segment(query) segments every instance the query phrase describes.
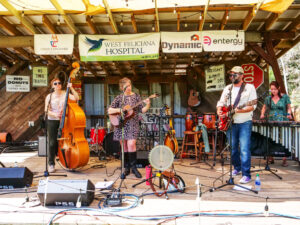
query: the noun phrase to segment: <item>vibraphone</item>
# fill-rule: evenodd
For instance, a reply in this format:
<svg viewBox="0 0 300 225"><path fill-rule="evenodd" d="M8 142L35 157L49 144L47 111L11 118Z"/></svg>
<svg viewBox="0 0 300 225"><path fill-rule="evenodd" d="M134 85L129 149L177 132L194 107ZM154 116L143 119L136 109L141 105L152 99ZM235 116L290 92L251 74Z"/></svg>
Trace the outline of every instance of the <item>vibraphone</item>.
<svg viewBox="0 0 300 225"><path fill-rule="evenodd" d="M283 146L294 156L295 160L300 160L300 122L290 121L277 121L275 122L271 121L267 123L265 121L255 120L254 119L253 124L252 131L259 133L264 136L266 137L268 133L268 137L272 139L275 142L282 145ZM268 128L268 132L267 131Z"/></svg>

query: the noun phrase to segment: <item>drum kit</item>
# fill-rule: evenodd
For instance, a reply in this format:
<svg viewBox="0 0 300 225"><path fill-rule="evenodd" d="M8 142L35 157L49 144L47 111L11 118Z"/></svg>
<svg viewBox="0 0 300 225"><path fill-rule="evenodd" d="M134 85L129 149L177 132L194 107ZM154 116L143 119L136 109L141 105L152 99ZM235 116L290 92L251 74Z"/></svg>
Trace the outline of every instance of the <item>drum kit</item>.
<svg viewBox="0 0 300 225"><path fill-rule="evenodd" d="M215 130L216 128L216 114L214 113L206 113L197 115L196 113L188 113L186 114L185 123L185 127L186 131L195 131L195 130L197 126L203 123L206 127L208 129Z"/></svg>

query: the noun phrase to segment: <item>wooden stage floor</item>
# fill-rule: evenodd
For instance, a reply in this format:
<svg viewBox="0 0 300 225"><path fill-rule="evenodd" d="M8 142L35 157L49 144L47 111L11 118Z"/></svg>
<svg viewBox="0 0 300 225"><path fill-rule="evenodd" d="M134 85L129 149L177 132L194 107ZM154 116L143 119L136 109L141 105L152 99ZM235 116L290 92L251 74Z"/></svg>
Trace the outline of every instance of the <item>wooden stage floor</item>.
<svg viewBox="0 0 300 225"><path fill-rule="evenodd" d="M138 195L150 193L144 197L144 204L122 213L125 215L148 215L183 214L189 212L208 211L218 213L231 211L238 212L263 212L267 199L270 211L278 213L291 215L299 218L295 219L281 217L277 215L269 215L268 220L261 214L256 217L245 215L241 217L231 216L201 216L201 220L197 217L189 217L170 221L161 224L300 224L300 182L300 167L298 162L288 160L289 167L281 167L281 160L275 160L275 164L270 165L272 169L276 169L278 175L283 177L282 181L266 170L258 171L262 185L261 190L258 195L248 191L239 191L233 190L233 184L219 190L209 191L212 187L216 187L225 183L229 176L229 161L225 159L225 166L222 166L218 158L215 166L211 168L203 162L193 165L194 159L186 159L182 161L174 159L174 165L177 175L183 178L186 185L186 193L172 193L168 195L169 201L165 196L159 197L151 195L152 191L145 183L141 184L134 188L131 187L142 179L137 179L131 174L125 179L120 192ZM37 152L28 152L26 153L4 153L0 155L0 160L6 167L15 166L16 161L19 167L26 167L34 173L34 177L42 176L38 178L34 178L32 186L28 191L29 202L24 202L26 193L8 193L4 189L0 194L0 224L47 224L51 217L62 208L39 206L36 191L40 179L45 179L42 175L45 169L45 157L37 157ZM90 163L77 172L66 171L56 164L56 174L66 174L68 177L50 176L49 180L84 180L88 179L94 184L105 181L115 181L114 188L118 187L120 183L119 174L120 161L115 159L107 160L100 160L96 157L90 157ZM74 216L67 216L56 220L55 224L75 224L74 219L79 224L158 224L160 220L142 220L124 219L114 216L94 215L84 219L74 212ZM259 158L252 158L253 170L264 169L266 160ZM196 200L197 192L195 181L198 176L201 185L202 195L201 200ZM89 208L98 209L98 200L94 200ZM256 173L252 173L252 181L246 185L254 187L254 181ZM145 177L145 168L139 168L140 173ZM242 176L237 176L234 180L236 184ZM212 160L208 159L208 163L212 164ZM37 215L33 220L32 214Z"/></svg>

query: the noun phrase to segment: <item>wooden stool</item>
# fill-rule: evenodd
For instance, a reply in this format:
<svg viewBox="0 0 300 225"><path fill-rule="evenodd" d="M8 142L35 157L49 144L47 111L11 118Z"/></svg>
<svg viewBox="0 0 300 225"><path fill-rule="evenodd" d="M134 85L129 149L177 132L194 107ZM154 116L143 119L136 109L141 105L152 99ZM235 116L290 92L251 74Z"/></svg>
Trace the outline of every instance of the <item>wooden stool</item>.
<svg viewBox="0 0 300 225"><path fill-rule="evenodd" d="M198 160L198 150L201 155L201 149L202 145L200 148L199 138L201 137L201 131L195 131L197 132L191 131L185 131L184 134L181 150L180 158L182 161L183 156L195 156L196 160ZM187 146L194 146L194 152L190 153L187 148L189 147ZM191 142L189 142L189 137L193 137L194 140Z"/></svg>

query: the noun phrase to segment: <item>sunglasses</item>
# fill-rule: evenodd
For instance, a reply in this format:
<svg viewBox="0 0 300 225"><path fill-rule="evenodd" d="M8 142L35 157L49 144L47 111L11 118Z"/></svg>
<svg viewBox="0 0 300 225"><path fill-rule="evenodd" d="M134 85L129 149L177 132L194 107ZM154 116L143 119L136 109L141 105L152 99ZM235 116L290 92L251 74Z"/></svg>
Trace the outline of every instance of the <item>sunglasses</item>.
<svg viewBox="0 0 300 225"><path fill-rule="evenodd" d="M236 73L231 73L230 72L229 77L241 75L242 74Z"/></svg>
<svg viewBox="0 0 300 225"><path fill-rule="evenodd" d="M57 85L61 85L61 82L54 82L53 84L56 86Z"/></svg>

